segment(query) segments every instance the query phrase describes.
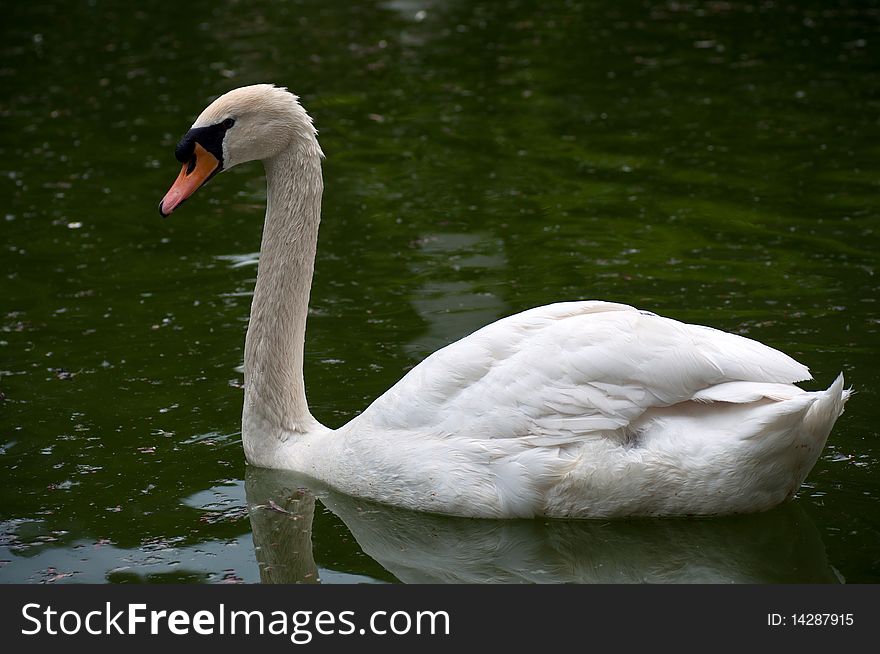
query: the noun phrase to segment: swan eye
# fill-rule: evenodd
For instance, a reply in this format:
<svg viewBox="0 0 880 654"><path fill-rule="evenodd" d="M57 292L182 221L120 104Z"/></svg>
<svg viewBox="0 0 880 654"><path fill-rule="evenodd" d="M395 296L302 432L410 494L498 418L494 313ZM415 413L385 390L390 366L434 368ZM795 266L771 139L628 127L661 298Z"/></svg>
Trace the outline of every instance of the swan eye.
<svg viewBox="0 0 880 654"><path fill-rule="evenodd" d="M227 118L222 122L222 126L227 130L231 128L235 124L235 120L232 118Z"/></svg>

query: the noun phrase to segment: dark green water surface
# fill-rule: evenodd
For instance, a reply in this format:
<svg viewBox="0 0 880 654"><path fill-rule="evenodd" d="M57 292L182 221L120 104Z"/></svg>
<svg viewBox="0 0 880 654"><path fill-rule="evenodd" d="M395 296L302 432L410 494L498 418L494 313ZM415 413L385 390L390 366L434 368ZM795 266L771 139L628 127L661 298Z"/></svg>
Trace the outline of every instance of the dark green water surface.
<svg viewBox="0 0 880 654"><path fill-rule="evenodd" d="M880 581L880 361L878 357L880 233L880 11L876 2L629 2L255 1L5 3L0 42L0 472L0 582L447 581ZM350 500L288 475L246 468L240 442L241 362L265 201L263 172L256 163L220 176L165 221L155 207L178 172L172 146L210 99L232 87L266 81L291 87L315 118L325 153L326 192L307 339L306 379L314 415L330 427L344 424L430 352L499 317L556 300L604 298L746 335L793 354L814 372L808 388L827 387L840 370L857 391L795 502L767 514L724 519L602 522L460 520L418 515Z"/></svg>

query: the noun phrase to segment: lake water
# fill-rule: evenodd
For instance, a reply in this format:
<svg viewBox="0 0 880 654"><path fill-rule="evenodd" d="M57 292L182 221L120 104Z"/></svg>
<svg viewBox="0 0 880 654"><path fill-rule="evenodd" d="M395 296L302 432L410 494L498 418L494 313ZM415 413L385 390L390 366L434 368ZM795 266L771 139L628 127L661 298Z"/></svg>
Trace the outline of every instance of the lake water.
<svg viewBox="0 0 880 654"><path fill-rule="evenodd" d="M2 244L0 271L0 582L120 582L669 581L880 582L880 382L878 280L880 257L880 13L876 2L563 2L365 1L136 3L95 0L87 3L12 3L5 7L0 50L0 169ZM179 170L172 147L209 100L232 87L267 81L291 87L316 120L325 154L325 200L306 346L306 380L314 416L334 428L354 416L427 354L499 317L556 300L604 298L746 335L786 351L810 367L820 389L842 370L857 392L795 502L765 514L713 520L565 521L477 521L418 515L345 498L295 477L246 467L240 441L241 363L265 199L261 167L252 163L220 177L166 221L155 208Z"/></svg>

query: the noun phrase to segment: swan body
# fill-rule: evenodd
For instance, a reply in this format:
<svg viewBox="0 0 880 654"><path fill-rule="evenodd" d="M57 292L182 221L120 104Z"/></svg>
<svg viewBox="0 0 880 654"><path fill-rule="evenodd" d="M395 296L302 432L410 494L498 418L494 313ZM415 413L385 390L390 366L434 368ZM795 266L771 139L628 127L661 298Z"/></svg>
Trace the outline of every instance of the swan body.
<svg viewBox="0 0 880 654"><path fill-rule="evenodd" d="M706 327L686 324L620 304L595 301L566 302L536 308L497 321L429 356L349 423L335 431L320 424L308 410L302 371L305 326L320 216L322 155L311 120L293 94L268 84L239 88L215 100L200 116L176 149L182 172L159 206L165 216L216 173L244 161L263 160L267 172L268 200L259 267L245 349L245 398L242 421L243 446L249 464L307 474L345 493L409 509L473 517L599 517L726 514L766 510L792 497L816 462L849 394L840 375L827 391L807 392L792 384L810 378L808 369L783 353L749 339Z"/></svg>

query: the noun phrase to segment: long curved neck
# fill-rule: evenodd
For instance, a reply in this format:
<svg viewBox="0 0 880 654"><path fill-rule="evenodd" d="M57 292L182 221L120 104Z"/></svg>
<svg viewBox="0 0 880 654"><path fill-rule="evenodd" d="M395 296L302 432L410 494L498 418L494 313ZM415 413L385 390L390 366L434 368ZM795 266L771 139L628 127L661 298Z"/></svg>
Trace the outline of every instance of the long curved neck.
<svg viewBox="0 0 880 654"><path fill-rule="evenodd" d="M309 413L303 377L303 355L306 323L317 241L323 185L320 162L321 152L314 137L309 134L275 157L264 161L267 177L267 206L257 278L246 339L244 361L245 399L243 414L243 439L248 461L263 465L272 465L268 458L291 435L305 434L322 426Z"/></svg>

